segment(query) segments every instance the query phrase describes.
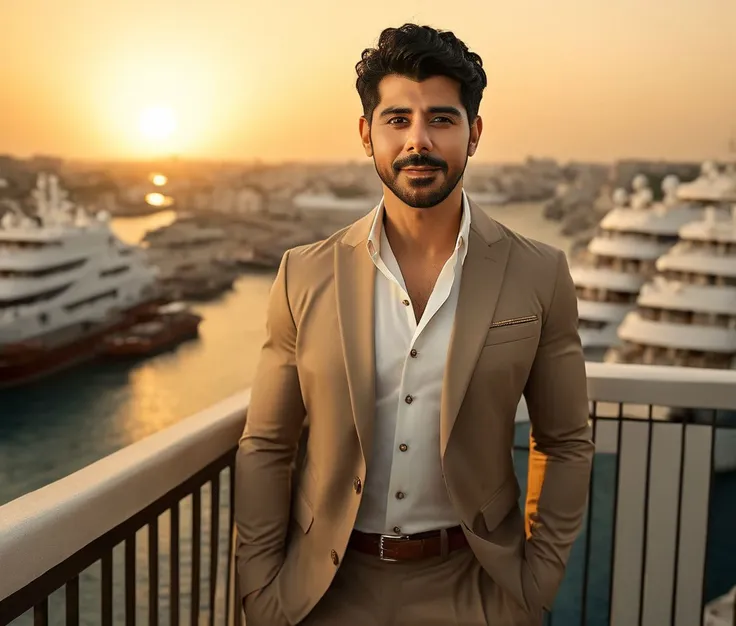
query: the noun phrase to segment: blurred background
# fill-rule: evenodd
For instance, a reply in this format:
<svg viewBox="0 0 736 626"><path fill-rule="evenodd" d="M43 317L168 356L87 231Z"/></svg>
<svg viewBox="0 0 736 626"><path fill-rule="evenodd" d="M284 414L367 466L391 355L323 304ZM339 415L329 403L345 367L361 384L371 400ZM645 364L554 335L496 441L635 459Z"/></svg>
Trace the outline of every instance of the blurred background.
<svg viewBox="0 0 736 626"><path fill-rule="evenodd" d="M401 2L346 3L282 0L258 4L225 0L106 0L4 0L1 7L0 66L0 505L42 487L250 386L264 334L265 308L275 269L285 249L325 237L371 210L382 196L379 181L360 144L354 67L362 50L375 44L381 29L411 21L453 31L482 57L489 81L480 110L485 125L480 148L467 167L465 189L491 216L524 235L561 247L568 254L578 290L581 335L588 360L736 370L736 25L736 3L730 0L617 1ZM736 441L721 460L726 473L736 468ZM728 589L729 573L710 597Z"/></svg>

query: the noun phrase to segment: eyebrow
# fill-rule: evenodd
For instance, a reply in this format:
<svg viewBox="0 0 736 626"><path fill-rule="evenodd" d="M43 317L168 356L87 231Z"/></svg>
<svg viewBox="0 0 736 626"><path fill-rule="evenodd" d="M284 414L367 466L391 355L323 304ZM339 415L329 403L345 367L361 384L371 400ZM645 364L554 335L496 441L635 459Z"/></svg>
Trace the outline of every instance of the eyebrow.
<svg viewBox="0 0 736 626"><path fill-rule="evenodd" d="M450 106L437 106L428 108L428 113L435 114L441 113L448 114L458 117L462 117L461 112L456 107ZM391 115L407 115L413 112L412 108L402 107L389 107L380 112L380 117L385 117Z"/></svg>

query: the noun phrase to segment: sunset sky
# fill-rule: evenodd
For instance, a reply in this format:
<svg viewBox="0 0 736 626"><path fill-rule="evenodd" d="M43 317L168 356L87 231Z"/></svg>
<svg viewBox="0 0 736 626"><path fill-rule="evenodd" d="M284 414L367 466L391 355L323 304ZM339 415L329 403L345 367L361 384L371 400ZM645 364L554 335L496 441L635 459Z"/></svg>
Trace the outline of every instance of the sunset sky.
<svg viewBox="0 0 736 626"><path fill-rule="evenodd" d="M482 57L490 81L480 110L486 125L476 160L518 160L528 155L607 160L624 157L695 159L726 157L728 137L736 131L736 0L465 0L445 1L213 0L0 0L0 152L24 156L39 152L74 158L137 158L175 154L192 158L284 160L334 160L363 157L356 126L361 109L354 85L354 66L363 48L373 45L382 28L412 21L452 30Z"/></svg>

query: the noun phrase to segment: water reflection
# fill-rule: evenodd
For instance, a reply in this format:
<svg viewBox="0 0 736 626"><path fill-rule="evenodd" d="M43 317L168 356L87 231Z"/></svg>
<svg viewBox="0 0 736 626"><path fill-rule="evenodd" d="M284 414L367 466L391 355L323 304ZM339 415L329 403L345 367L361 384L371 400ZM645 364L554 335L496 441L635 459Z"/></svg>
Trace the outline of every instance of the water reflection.
<svg viewBox="0 0 736 626"><path fill-rule="evenodd" d="M177 215L175 211L171 210L165 210L154 214L142 217L118 218L112 220L111 226L116 235L127 244L139 244L143 239L147 231L156 229L167 226L174 222Z"/></svg>
<svg viewBox="0 0 736 626"><path fill-rule="evenodd" d="M150 176L150 181L156 186L163 186L167 184L168 178L164 175L159 173L155 173Z"/></svg>
<svg viewBox="0 0 736 626"><path fill-rule="evenodd" d="M163 195L163 194L156 192L146 194L145 201L150 205L156 207L169 207L173 205L174 201L172 197Z"/></svg>

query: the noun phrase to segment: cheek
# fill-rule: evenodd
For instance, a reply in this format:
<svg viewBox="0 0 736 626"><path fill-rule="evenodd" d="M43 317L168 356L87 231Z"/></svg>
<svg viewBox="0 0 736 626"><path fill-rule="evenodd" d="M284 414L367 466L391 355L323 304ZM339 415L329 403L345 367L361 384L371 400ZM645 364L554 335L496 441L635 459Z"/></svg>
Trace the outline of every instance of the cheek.
<svg viewBox="0 0 736 626"><path fill-rule="evenodd" d="M373 156L379 169L386 171L392 171L392 166L401 151L397 151L386 145L374 142L373 147Z"/></svg>
<svg viewBox="0 0 736 626"><path fill-rule="evenodd" d="M467 157L469 148L469 133L447 134L438 136L433 142L436 152L442 155L451 168L463 168Z"/></svg>
<svg viewBox="0 0 736 626"><path fill-rule="evenodd" d="M449 170L448 170L451 175L461 172L465 168L467 159L467 151L460 153L454 152L444 157L448 165Z"/></svg>
<svg viewBox="0 0 736 626"><path fill-rule="evenodd" d="M397 155L403 150L407 139L407 134L400 129L388 127L384 125L373 128L371 136L375 151L386 153L394 153Z"/></svg>

